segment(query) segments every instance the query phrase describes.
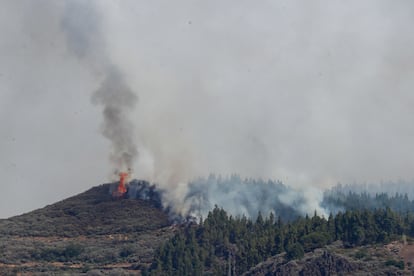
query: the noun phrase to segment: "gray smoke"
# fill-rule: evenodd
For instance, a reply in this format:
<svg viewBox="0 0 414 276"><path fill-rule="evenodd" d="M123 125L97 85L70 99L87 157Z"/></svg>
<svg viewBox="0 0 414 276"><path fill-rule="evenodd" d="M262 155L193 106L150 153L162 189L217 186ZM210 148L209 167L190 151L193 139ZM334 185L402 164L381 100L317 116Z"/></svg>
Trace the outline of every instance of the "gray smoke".
<svg viewBox="0 0 414 276"><path fill-rule="evenodd" d="M103 116L102 133L111 143L111 147L110 160L114 166L115 172L120 171L126 171L131 169L138 154L137 145L135 144L134 129L134 125L130 119L131 113L135 108L138 98L126 82L120 69L111 61L110 56L105 47L106 43L102 36L100 17L95 6L91 2L79 1L68 1L66 5L61 23L62 28L66 36L66 40L68 49L87 66L96 73L104 76L99 88L92 94L92 103L103 107Z"/></svg>
<svg viewBox="0 0 414 276"><path fill-rule="evenodd" d="M74 54L85 61L86 60L90 60L93 55L99 57L100 62L104 62L106 58L104 55L105 44L102 35L100 24L101 26L100 18L95 7L91 1L83 1L76 0L65 2L65 6L61 22L62 29L63 29L67 39L66 41L68 49Z"/></svg>
<svg viewBox="0 0 414 276"><path fill-rule="evenodd" d="M69 51L94 72L101 83L93 96L93 103L103 107L104 120L102 133L112 144L111 160L117 170L132 168L141 177L157 183L164 190L163 203L181 214L191 213L194 190L203 193L205 210L217 204L237 212L239 205L245 214L254 217L259 210L266 212L274 209L270 203L273 198L277 198L301 213L316 210L323 212L319 206L322 196L321 187L332 185L342 178L375 177L380 168L386 177L408 172L400 168L391 170L386 159L377 164L370 162L373 153L382 152L383 157L399 154L383 148L378 150L383 142L379 139L372 139L372 149L366 148L365 139L376 135L383 126L393 130L397 124L381 114L381 104L388 96L387 88L380 92L364 77L377 67L382 55L391 55L396 61L400 59L379 42L375 53L364 51L375 41L387 41L393 32L377 33L369 21L360 22L371 35L367 37L358 25L345 25L330 13L321 17L325 8L320 6L304 16L305 6L293 4L287 6L296 19L284 16L282 7L272 5L271 10L280 16L281 27L276 24L273 31L266 22L258 21L254 13L240 7L240 12L249 11L241 22L233 14L228 17L216 12L198 15L200 22L182 25L179 14L163 13L163 20L174 20L169 27L177 35L171 38L164 24L153 22L151 32L145 31L146 22L140 22L139 5L132 2L122 5L89 1L67 1L61 20ZM202 181L188 184L189 180L212 172L222 174L240 173L244 177L281 179L296 188L280 192L263 183L250 185L243 181ZM139 110L133 110L137 100L130 87L141 88L140 100L145 103ZM275 15L261 5L252 9L270 20ZM383 121L379 128L372 124L373 118L363 113L366 106L376 115L375 120ZM407 111L403 101L397 101L388 108L402 110L402 117ZM394 93L408 101L413 97L405 88ZM394 74L385 64L378 70L385 74ZM376 10L369 15L374 19L385 11ZM307 22L312 22L318 31L314 36ZM215 47L204 47L206 41L216 41ZM351 11L339 12L340 18L346 18ZM124 71L134 75L128 84ZM407 135L400 135L401 142L406 143ZM138 146L141 151L134 169ZM351 163L363 162L365 166L351 165ZM287 34L300 32L298 38ZM331 22L336 22L335 29L330 29ZM398 28L399 24L390 24L390 28ZM354 37L346 34L355 29ZM137 30L146 36L134 35ZM344 39L349 45L342 49ZM362 139L350 139L360 134ZM363 156L355 161L356 153ZM203 54L200 59L196 48ZM136 129L140 137L133 136ZM219 29L214 22L221 22ZM141 45L141 38L147 43ZM384 82L378 77L377 83Z"/></svg>
<svg viewBox="0 0 414 276"><path fill-rule="evenodd" d="M128 116L135 106L137 102L137 97L129 87L125 83L118 70L110 70L104 81L102 82L100 87L93 95L92 100L94 104L102 105L104 120L102 132L105 137L111 141L112 145L111 160L115 165L117 170L126 171L133 167L133 162L136 158L138 154L137 147L134 140L134 126L129 117Z"/></svg>
<svg viewBox="0 0 414 276"><path fill-rule="evenodd" d="M366 182L413 178L414 96L413 90L414 36L410 28L414 23L413 10L414 2L377 0L357 1L326 0L270 1L201 1L179 0L135 1L67 0L9 1L0 2L0 123L6 131L0 134L0 169L7 187L8 198L3 201L0 210L29 210L65 197L103 181L104 173L131 164L136 177L155 183L164 191L163 204L186 212L193 187L187 182L200 176L208 177L209 173L278 180L302 193L307 203L298 209L317 209L322 189L339 183ZM209 201L207 205L232 203L218 184L206 183ZM229 188L228 196L240 203L249 194L257 201L263 200L256 188L241 183L239 188L246 196L237 195L238 188ZM289 191L277 196L294 206L297 201ZM134 108L132 97L130 91L139 91L139 108ZM21 200L21 186L31 190L25 200ZM104 110L103 136L95 130L102 120ZM104 158L110 147L112 163ZM32 202L21 209L16 202ZM90 105L91 94L96 104ZM48 161L48 173L43 169ZM86 168L82 174L78 168Z"/></svg>

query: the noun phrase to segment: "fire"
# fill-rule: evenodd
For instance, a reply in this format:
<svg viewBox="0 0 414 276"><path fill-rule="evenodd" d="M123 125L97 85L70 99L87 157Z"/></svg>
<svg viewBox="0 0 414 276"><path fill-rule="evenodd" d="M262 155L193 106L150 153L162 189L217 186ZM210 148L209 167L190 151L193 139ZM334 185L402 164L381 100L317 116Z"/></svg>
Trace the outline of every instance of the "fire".
<svg viewBox="0 0 414 276"><path fill-rule="evenodd" d="M126 191L126 186L125 186L127 178L128 178L128 173L124 172L119 173L120 179L118 187L118 192L122 194L124 194Z"/></svg>
<svg viewBox="0 0 414 276"><path fill-rule="evenodd" d="M117 188L113 193L113 196L118 197L122 197L127 191L126 186L129 175L129 173L125 172L120 172L119 175L119 184Z"/></svg>

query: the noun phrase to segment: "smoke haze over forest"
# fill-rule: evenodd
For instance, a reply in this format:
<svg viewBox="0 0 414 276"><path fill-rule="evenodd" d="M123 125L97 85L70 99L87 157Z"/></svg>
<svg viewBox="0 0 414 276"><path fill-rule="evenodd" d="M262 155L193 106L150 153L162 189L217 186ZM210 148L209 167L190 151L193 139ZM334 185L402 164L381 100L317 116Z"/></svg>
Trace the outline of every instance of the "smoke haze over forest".
<svg viewBox="0 0 414 276"><path fill-rule="evenodd" d="M170 190L167 201L180 202L188 191L188 181L214 173L228 176L234 173L247 177L278 180L301 191L311 199L317 200L322 190L338 183L375 182L403 179L410 181L414 178L412 167L414 163L414 112L414 36L412 32L414 3L382 1L214 1L199 2L187 1L54 1L50 0L28 1L5 0L0 3L0 164L2 198L0 205L0 217L8 217L40 207L109 180L119 163L131 165L136 178L158 183L165 190ZM112 93L123 94L126 101L114 102ZM109 108L122 123L112 121L105 108ZM114 125L118 127L114 137L112 130Z"/></svg>

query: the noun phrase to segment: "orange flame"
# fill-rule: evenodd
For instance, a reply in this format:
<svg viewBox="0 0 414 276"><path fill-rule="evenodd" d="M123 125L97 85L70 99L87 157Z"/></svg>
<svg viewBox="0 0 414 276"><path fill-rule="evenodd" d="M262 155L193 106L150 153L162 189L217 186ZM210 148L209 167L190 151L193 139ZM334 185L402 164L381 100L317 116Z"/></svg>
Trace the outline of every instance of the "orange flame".
<svg viewBox="0 0 414 276"><path fill-rule="evenodd" d="M120 178L118 187L116 188L118 189L113 192L113 196L120 197L121 197L127 192L126 185L129 174L126 172L120 172L119 175Z"/></svg>

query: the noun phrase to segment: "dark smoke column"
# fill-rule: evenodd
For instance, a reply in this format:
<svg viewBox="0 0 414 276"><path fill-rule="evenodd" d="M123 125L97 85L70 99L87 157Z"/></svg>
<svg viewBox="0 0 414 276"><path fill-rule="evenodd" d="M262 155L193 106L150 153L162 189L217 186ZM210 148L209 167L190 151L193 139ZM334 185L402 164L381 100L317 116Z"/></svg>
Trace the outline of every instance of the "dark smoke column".
<svg viewBox="0 0 414 276"><path fill-rule="evenodd" d="M103 106L103 115L104 121L102 127L102 134L111 141L112 147L110 157L111 160L118 171L126 171L133 167L133 163L138 154L137 148L134 142L134 128L129 115L136 105L137 101L137 97L125 82L117 68L114 67L106 71L107 74L99 89L95 91L92 97L92 103Z"/></svg>
<svg viewBox="0 0 414 276"><path fill-rule="evenodd" d="M99 88L92 94L92 103L103 107L103 115L102 134L111 141L111 149L110 158L117 172L129 172L133 167L133 163L138 154L134 139L134 128L130 118L130 114L133 110L137 102L137 97L133 92L125 81L121 71L111 59L111 55L107 51L106 45L102 30L101 19L98 2L78 0L65 1L61 27L66 38L67 50L81 61L92 73L103 74L104 78Z"/></svg>

